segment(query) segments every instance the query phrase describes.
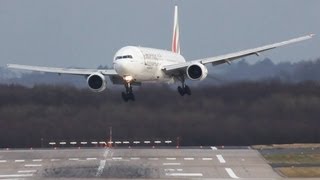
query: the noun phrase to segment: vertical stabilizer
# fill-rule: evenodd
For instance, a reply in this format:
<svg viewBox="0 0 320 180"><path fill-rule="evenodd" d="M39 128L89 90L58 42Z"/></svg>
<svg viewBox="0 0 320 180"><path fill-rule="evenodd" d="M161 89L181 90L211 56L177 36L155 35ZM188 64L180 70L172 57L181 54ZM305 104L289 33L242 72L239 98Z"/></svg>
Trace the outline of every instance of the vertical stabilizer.
<svg viewBox="0 0 320 180"><path fill-rule="evenodd" d="M178 7L176 4L175 8L174 17L174 26L173 30L172 47L172 52L174 52L180 54L180 42L179 37L180 33L179 30L178 13Z"/></svg>

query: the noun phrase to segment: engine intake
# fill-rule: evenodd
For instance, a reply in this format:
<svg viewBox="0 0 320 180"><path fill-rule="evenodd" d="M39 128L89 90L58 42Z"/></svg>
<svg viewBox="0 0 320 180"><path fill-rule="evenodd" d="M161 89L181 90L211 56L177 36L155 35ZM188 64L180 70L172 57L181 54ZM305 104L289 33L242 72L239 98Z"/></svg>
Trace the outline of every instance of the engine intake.
<svg viewBox="0 0 320 180"><path fill-rule="evenodd" d="M87 78L87 82L90 89L95 92L101 92L106 89L106 85L107 85L105 78L105 76L99 73L95 73L93 74L92 74Z"/></svg>
<svg viewBox="0 0 320 180"><path fill-rule="evenodd" d="M194 63L196 64L192 64L187 67L186 72L188 78L192 80L200 80L200 81L206 78L208 74L208 70L207 69L204 65L199 63Z"/></svg>

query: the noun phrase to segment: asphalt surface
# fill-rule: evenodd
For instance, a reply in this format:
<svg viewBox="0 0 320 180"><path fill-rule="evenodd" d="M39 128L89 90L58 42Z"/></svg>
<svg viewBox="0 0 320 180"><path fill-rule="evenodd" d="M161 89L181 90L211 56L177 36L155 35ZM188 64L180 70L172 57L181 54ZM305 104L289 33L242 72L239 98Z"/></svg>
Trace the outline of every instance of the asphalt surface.
<svg viewBox="0 0 320 180"><path fill-rule="evenodd" d="M0 150L0 179L42 179L46 178L51 179L85 179L118 178L127 179L131 178L138 179L169 179L173 178L188 179L251 179L281 179L281 177L267 164L258 151L250 149L218 149L214 147L207 147L200 149L192 148L188 149L146 148L131 149L123 148L72 149L50 149L44 150L40 149L34 150Z"/></svg>

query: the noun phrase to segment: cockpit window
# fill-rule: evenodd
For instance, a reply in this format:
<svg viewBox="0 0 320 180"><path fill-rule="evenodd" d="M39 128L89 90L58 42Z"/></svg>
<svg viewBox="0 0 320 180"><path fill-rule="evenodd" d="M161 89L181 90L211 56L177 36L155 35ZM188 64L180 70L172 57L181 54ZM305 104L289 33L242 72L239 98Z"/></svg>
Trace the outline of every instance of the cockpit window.
<svg viewBox="0 0 320 180"><path fill-rule="evenodd" d="M124 56L118 56L114 59L116 60L121 59L133 59L132 55L126 55Z"/></svg>

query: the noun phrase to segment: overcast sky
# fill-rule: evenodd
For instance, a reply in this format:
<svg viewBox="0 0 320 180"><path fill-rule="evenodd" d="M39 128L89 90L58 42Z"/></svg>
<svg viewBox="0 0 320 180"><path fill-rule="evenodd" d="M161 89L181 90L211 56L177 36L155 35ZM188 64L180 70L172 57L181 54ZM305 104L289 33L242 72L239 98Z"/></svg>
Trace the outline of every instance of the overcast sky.
<svg viewBox="0 0 320 180"><path fill-rule="evenodd" d="M65 67L83 67L94 68L100 65L111 65L114 54L119 48L129 45L137 45L157 48L170 49L171 44L174 4L174 0L60 0L0 0L0 66L11 63ZM181 50L186 59L190 60L222 54L284 40L311 33L319 34L313 40L267 52L261 57L252 57L247 59L253 62L261 60L266 56L277 62L295 61L314 59L320 57L320 15L319 10L320 0L196 0L182 0L178 2L180 10Z"/></svg>

